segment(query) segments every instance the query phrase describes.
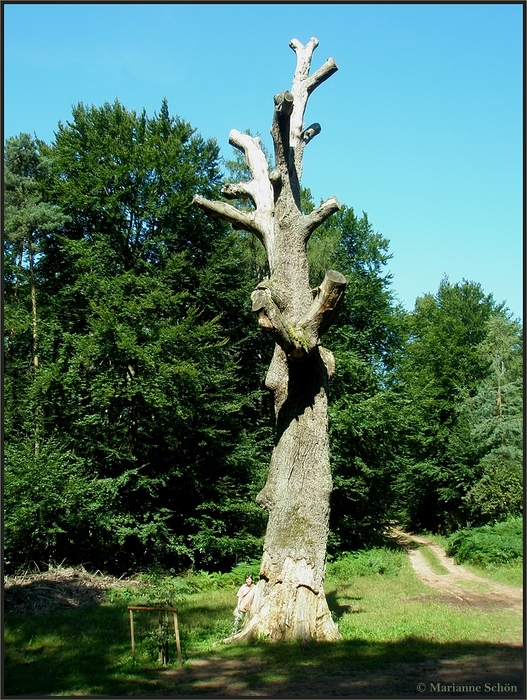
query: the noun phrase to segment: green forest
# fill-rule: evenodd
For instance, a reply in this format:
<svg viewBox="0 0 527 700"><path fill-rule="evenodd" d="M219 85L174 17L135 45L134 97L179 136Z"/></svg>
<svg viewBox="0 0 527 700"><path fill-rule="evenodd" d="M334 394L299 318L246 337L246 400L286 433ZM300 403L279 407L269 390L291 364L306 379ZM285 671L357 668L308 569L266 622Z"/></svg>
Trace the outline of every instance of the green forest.
<svg viewBox="0 0 527 700"><path fill-rule="evenodd" d="M254 499L264 484L274 440L274 413L264 382L274 346L258 327L251 309L250 292L267 274L264 249L252 235L211 219L191 203L194 195L220 200L223 183L245 177L240 159L224 160L215 139L205 139L184 119L171 115L165 99L153 117L127 109L117 101L99 106L76 105L67 123L59 123L51 145L27 134L7 138L4 147L4 552L6 573L14 573L31 561L40 565L64 562L121 576L138 571L227 571L260 557L267 516ZM342 272L349 281L344 302L323 343L335 354L336 368L330 387L330 442L333 483L328 557L334 558L372 544L391 522L412 530L446 535L519 516L522 510L522 326L477 281L442 279L407 312L399 302L388 271L389 241L349 202L315 231L308 248L314 288L328 267ZM319 205L304 188L302 205L307 213Z"/></svg>

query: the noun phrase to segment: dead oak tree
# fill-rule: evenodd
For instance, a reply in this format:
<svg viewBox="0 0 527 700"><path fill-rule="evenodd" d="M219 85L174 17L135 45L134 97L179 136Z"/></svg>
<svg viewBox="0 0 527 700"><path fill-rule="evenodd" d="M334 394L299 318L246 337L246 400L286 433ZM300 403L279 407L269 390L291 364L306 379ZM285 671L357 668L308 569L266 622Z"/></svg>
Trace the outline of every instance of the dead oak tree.
<svg viewBox="0 0 527 700"><path fill-rule="evenodd" d="M195 195L194 203L210 215L222 217L236 228L251 232L262 242L267 254L270 276L258 285L251 296L258 324L275 339L275 350L265 383L274 394L277 430L277 440L272 456L266 484L256 500L269 514L259 581L250 614L236 640L260 635L273 640L300 639L332 640L339 637L338 629L331 616L323 589L332 480L329 459L327 420L327 386L334 367L333 353L321 347L320 338L332 322L347 285L345 277L336 271L328 271L317 290L310 289L306 248L312 232L341 207L335 197L330 198L307 215L302 214L300 204L300 185L304 147L321 129L317 123L305 128L303 122L306 105L310 94L338 69L331 57L316 71L309 76L312 55L319 42L313 37L305 46L295 39L289 43L296 54L297 62L291 89L275 95L271 132L274 144L275 168L270 171L258 138L232 130L228 142L243 152L252 177L251 181L226 185L222 191L227 199L247 198L253 205L252 211L241 210L224 201L211 201Z"/></svg>

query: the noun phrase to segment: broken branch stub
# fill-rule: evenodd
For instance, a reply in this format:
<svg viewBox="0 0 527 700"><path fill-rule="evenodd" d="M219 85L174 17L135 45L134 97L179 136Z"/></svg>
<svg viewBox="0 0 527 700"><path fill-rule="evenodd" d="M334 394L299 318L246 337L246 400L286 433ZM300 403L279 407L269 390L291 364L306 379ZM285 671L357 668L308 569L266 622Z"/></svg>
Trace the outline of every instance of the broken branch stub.
<svg viewBox="0 0 527 700"><path fill-rule="evenodd" d="M305 317L300 321L299 326L313 334L319 339L329 328L338 310L348 283L346 277L339 272L334 270L328 270L319 288L316 296L311 307Z"/></svg>

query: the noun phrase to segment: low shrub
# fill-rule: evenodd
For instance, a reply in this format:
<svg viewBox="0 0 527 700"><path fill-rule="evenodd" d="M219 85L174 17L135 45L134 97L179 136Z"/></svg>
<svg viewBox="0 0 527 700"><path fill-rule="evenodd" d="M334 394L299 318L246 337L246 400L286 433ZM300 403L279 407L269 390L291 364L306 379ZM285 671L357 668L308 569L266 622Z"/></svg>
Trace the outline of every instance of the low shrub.
<svg viewBox="0 0 527 700"><path fill-rule="evenodd" d="M257 582L260 563L259 559L238 563L231 571L227 573L198 571L177 576L168 574L150 573L140 574L135 581L136 585L108 591L107 597L110 602L120 601L136 605L173 605L197 593L238 587L244 583L246 576L251 575Z"/></svg>
<svg viewBox="0 0 527 700"><path fill-rule="evenodd" d="M260 567L260 560L254 559L246 562L241 562L234 566L230 572L221 573L209 572L198 572L190 575L186 580L193 591L218 590L218 589L238 587L244 583L246 576L251 575L256 582L258 579L258 574Z"/></svg>
<svg viewBox="0 0 527 700"><path fill-rule="evenodd" d="M343 580L358 576L368 576L373 574L386 575L396 575L399 571L402 565L402 561L405 555L404 552L393 550L383 547L366 550L360 550L350 553L343 554L340 558L333 562L328 563L327 568L327 572L328 576Z"/></svg>
<svg viewBox="0 0 527 700"><path fill-rule="evenodd" d="M487 525L475 528L460 530L450 536L447 542L447 554L453 557L457 564L466 563L486 567L500 565L515 565L521 563L523 556L523 523L521 518L516 518L492 525Z"/></svg>
<svg viewBox="0 0 527 700"><path fill-rule="evenodd" d="M131 605L140 605L156 607L161 607L174 605L192 594L194 591L185 578L166 575L150 574L141 574L132 581L133 585L109 589L106 597L109 602L124 602Z"/></svg>

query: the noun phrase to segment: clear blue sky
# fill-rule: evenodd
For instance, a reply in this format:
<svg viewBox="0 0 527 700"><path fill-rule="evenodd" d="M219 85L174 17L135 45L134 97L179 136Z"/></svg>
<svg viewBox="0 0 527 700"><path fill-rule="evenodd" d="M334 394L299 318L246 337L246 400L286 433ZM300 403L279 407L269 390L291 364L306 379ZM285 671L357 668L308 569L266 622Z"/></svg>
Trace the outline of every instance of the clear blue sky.
<svg viewBox="0 0 527 700"><path fill-rule="evenodd" d="M296 57L288 45L293 37L304 43L313 35L321 42L313 57L312 71L332 55L340 70L311 95L305 122L320 121L323 131L305 150L303 184L311 189L316 202L333 195L359 213L366 211L374 228L389 240L394 291L405 307L412 310L416 298L426 292L435 293L444 274L454 283L466 279L480 283L499 302L504 301L515 316L523 317L523 86L522 82L523 8L521 4L146 4L14 4L4 5L4 137L29 132L50 143L59 121L69 121L73 104L101 105L118 99L126 108L153 114L166 96L171 113L188 121L205 137L216 137L226 158L232 155L227 136L231 128L259 133L270 150L270 127L274 94L290 87Z"/></svg>

